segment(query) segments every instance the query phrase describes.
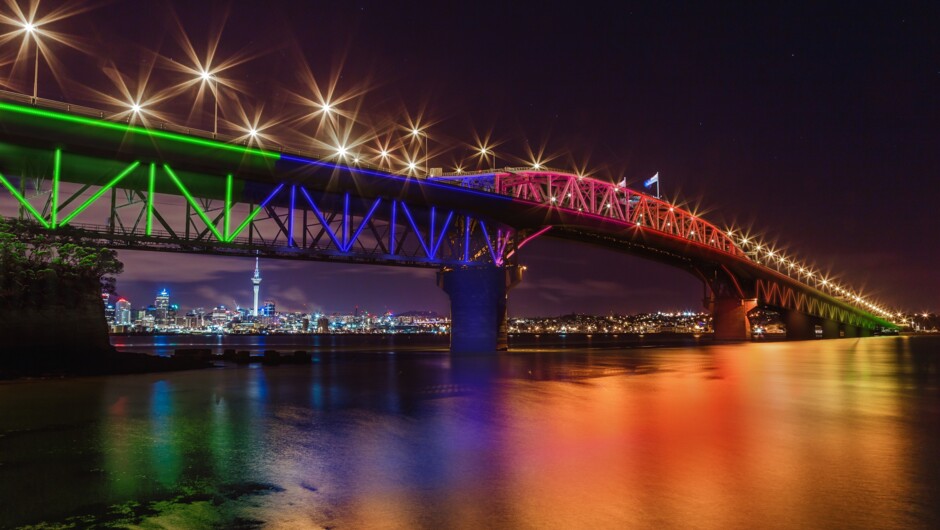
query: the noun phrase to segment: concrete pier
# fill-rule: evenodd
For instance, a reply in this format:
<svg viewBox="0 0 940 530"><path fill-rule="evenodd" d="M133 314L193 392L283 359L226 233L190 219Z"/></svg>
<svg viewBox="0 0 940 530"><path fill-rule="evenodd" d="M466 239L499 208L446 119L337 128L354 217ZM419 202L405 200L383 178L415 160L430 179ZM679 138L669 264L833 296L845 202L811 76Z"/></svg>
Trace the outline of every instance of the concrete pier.
<svg viewBox="0 0 940 530"><path fill-rule="evenodd" d="M748 312L757 306L757 299L718 298L707 301L707 307L712 315L715 340L728 341L742 341L751 339L751 326L747 316Z"/></svg>
<svg viewBox="0 0 940 530"><path fill-rule="evenodd" d="M438 274L438 285L449 295L451 303L451 353L478 353L508 350L508 329L506 304L509 290L521 281L522 267L470 267L458 269L443 269Z"/></svg>

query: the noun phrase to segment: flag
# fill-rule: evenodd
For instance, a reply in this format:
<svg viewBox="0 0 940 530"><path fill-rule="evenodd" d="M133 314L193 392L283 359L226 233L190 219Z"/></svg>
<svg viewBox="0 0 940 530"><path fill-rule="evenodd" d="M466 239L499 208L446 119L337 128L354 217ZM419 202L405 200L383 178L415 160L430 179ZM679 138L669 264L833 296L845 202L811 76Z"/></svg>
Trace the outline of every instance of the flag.
<svg viewBox="0 0 940 530"><path fill-rule="evenodd" d="M648 188L652 186L654 184L659 182L659 176L658 171L654 176L644 182L644 187Z"/></svg>
<svg viewBox="0 0 940 530"><path fill-rule="evenodd" d="M626 178L624 178L616 185L619 187L625 187L626 185Z"/></svg>

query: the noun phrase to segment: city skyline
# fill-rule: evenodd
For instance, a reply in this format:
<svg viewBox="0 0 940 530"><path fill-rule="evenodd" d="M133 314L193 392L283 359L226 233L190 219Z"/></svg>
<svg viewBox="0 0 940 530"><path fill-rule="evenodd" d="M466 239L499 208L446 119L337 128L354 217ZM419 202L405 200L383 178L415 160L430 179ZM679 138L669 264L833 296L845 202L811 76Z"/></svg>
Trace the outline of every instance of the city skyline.
<svg viewBox="0 0 940 530"><path fill-rule="evenodd" d="M357 306L361 310L379 314L387 312L431 311L443 315L449 314L449 304L445 293L434 286L434 269L415 269L366 265L356 266L267 259L260 262L264 280L260 292L259 301L275 300L279 311L290 312L351 313ZM251 258L219 258L226 265L215 269L188 273L211 275L214 279L211 285L201 282L184 282L146 278L139 271L131 273L132 281L117 281L116 295L130 301L136 310L153 304L154 298L164 289L169 290L174 304L178 304L183 311L200 307L207 309L221 305L252 309L253 285L250 275L253 271L255 260ZM682 300L668 302L657 296L668 291L644 288L646 293L632 303L620 299L624 292L618 290L607 299L607 309L595 311L597 296L586 292L579 296L572 296L575 290L551 285L553 278L540 275L531 281L529 289L523 289L521 298L514 289L510 301L510 314L528 317L561 315L574 313L593 314L633 314L663 311L700 311L694 299L683 306ZM395 287L398 275L428 280L422 286L437 291L437 302L424 308L408 302L405 296L410 288ZM317 282L328 281L335 276L359 278L358 282L367 281L356 290L358 299L340 293L327 296L318 301L315 293ZM147 253L154 268L148 275L167 271L158 259L162 254ZM571 303L556 312L544 312L546 302L564 303L565 299ZM598 280L597 286L609 289L617 285L612 279ZM295 284L297 277L306 278L312 286L306 290ZM670 270L678 279L686 280L685 275ZM298 274L305 269L315 270L313 274ZM393 303L396 295L401 302Z"/></svg>

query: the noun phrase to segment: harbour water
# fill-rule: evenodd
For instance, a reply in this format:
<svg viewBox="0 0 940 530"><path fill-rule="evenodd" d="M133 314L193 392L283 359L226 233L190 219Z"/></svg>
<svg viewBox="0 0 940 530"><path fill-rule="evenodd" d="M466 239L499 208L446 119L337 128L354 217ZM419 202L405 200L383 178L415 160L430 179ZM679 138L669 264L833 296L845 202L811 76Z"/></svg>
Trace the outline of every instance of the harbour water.
<svg viewBox="0 0 940 530"><path fill-rule="evenodd" d="M493 356L451 358L438 345L322 350L310 365L233 366L168 374L3 382L0 389L0 527L299 528L938 528L940 517L940 337L901 337L641 348L613 343L528 347Z"/></svg>

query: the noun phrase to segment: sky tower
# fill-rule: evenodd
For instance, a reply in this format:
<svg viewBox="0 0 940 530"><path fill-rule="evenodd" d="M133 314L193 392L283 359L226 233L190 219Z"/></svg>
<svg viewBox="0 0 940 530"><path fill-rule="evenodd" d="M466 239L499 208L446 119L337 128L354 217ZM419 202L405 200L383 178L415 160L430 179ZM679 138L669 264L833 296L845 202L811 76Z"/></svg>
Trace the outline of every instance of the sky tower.
<svg viewBox="0 0 940 530"><path fill-rule="evenodd" d="M254 297L253 312L253 316L258 316L258 306L260 286L262 279L260 273L259 259L260 258L256 257L256 265L254 275L251 280L253 285Z"/></svg>

